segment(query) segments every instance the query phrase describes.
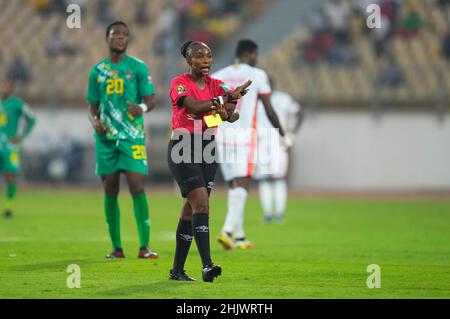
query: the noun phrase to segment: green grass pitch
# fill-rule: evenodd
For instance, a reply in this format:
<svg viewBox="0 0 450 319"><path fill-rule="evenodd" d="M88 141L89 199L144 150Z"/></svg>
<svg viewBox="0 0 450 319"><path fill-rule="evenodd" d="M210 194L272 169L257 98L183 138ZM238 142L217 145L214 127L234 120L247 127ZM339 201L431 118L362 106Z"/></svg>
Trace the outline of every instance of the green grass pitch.
<svg viewBox="0 0 450 319"><path fill-rule="evenodd" d="M223 222L226 208L226 198L224 193L213 194L211 205L211 244L213 260L222 266L223 274L213 284L201 282L201 264L194 242L186 266L187 273L200 280L192 283L169 282L167 277L173 261L174 237L181 201L177 194L148 191L152 223L152 248L160 254L160 260L137 260L137 237L130 198L126 191L124 187L120 199L122 218L122 238L127 259L121 260L105 260L103 256L111 250L104 220L102 192L94 190L26 190L18 193L15 216L10 220L0 219L0 298L271 298L450 298L450 200L386 200L291 198L288 203L286 223L264 225L257 196L251 196L247 204L246 223L247 236L256 244L253 251L223 251L215 241ZM81 289L66 288L67 267L70 263L81 266ZM381 268L381 289L369 289L366 285L368 264L378 264Z"/></svg>

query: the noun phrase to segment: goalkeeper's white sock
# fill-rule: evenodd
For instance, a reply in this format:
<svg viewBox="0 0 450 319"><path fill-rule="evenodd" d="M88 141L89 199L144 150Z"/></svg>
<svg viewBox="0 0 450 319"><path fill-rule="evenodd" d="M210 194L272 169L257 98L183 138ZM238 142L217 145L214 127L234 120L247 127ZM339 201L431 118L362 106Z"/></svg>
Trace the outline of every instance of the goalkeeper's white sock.
<svg viewBox="0 0 450 319"><path fill-rule="evenodd" d="M273 186L275 197L275 214L277 218L282 218L284 214L286 206L287 196L287 184L286 182L283 178L282 180L278 180L273 182Z"/></svg>
<svg viewBox="0 0 450 319"><path fill-rule="evenodd" d="M259 183L259 195L262 208L263 211L266 218L269 219L271 218L273 213L274 191L272 188L272 183L268 181L263 181Z"/></svg>
<svg viewBox="0 0 450 319"><path fill-rule="evenodd" d="M236 201L235 189L231 188L230 188L228 192L227 214L226 217L224 225L222 229L223 234L224 233L233 233L237 220L235 205Z"/></svg>
<svg viewBox="0 0 450 319"><path fill-rule="evenodd" d="M234 237L237 238L243 238L245 237L244 226L244 216L245 206L248 194L247 190L244 188L240 187L236 187L235 189L234 187L234 205L236 216L236 222L234 230Z"/></svg>

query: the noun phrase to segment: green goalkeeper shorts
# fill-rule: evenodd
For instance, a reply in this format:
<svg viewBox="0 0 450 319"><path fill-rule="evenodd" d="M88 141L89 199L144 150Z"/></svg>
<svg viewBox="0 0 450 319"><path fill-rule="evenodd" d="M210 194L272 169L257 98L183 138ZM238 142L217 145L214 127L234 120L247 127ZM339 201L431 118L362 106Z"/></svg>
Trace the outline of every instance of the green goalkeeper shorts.
<svg viewBox="0 0 450 319"><path fill-rule="evenodd" d="M18 174L20 171L20 162L19 147L10 143L6 143L2 148L0 152L0 171L10 173Z"/></svg>
<svg viewBox="0 0 450 319"><path fill-rule="evenodd" d="M96 144L96 175L100 176L121 172L130 171L146 175L148 174L148 167L145 140L138 140L134 141L128 140L104 140L95 136Z"/></svg>

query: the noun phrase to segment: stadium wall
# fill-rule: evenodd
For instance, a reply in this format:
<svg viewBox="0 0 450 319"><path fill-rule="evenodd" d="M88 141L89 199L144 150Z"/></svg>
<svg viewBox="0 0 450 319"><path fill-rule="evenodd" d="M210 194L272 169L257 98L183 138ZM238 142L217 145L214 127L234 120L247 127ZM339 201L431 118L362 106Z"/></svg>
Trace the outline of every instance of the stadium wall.
<svg viewBox="0 0 450 319"><path fill-rule="evenodd" d="M411 113L385 114L377 120L371 113L344 112L325 112L314 115L306 114L291 155L290 186L304 190L399 190L450 189L450 120L446 120L439 122L432 113ZM94 174L95 163L92 130L87 118L87 111L85 107L80 107L56 112L43 108L35 108L38 121L36 129L24 143L24 149L29 155L28 159L24 158L24 164L28 165L36 161L37 155L46 152L51 154L50 158L57 157L68 143L68 139L74 139L83 145L85 161L83 169L77 172L84 181L96 181ZM145 118L150 141L148 148L152 174L160 174L170 177L166 162L167 141L170 129L170 113L158 109ZM150 181L157 181L156 176L150 176Z"/></svg>
<svg viewBox="0 0 450 319"><path fill-rule="evenodd" d="M434 114L416 113L386 114L377 119L368 113L330 113L306 117L298 136L292 156L292 169L290 181L293 187L304 189L335 190L421 190L450 188L450 120L438 121Z"/></svg>

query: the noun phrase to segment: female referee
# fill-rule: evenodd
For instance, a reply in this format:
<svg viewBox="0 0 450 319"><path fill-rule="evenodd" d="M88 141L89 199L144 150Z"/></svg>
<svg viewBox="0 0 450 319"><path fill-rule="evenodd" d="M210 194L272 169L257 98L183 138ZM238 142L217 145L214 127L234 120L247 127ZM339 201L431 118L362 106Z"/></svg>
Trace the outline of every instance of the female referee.
<svg viewBox="0 0 450 319"><path fill-rule="evenodd" d="M212 57L210 49L205 43L189 41L182 45L181 52L190 68L189 72L179 75L171 80L170 97L173 111L172 122L172 135L168 149L168 161L169 167L180 189L184 202L176 233L176 247L173 268L170 272L168 279L182 281L195 281L185 273L184 266L192 240L194 237L203 264L202 277L204 282L211 282L221 274L221 267L213 264L210 254L209 219L209 196L213 187L217 166L215 158L215 127L221 123L221 119L231 119L234 110L225 108L228 103L235 103L247 92L251 80L236 88L233 92L221 81L210 77L209 73L212 65ZM208 151L213 160L203 155Z"/></svg>

